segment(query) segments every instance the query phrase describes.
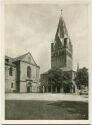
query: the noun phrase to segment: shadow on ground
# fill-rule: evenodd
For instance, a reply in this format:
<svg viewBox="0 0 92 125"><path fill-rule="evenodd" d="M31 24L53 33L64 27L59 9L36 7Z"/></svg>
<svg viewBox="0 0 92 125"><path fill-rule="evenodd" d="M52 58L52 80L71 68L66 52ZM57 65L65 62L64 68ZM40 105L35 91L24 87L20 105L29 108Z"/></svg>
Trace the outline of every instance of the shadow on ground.
<svg viewBox="0 0 92 125"><path fill-rule="evenodd" d="M83 120L84 119L88 119L88 103L84 103L79 101L80 102L70 101L58 101L60 102L56 102L48 104L49 105L57 106L61 107L66 110L70 113L74 114L78 113L81 114ZM84 107L85 107L85 108L84 109Z"/></svg>
<svg viewBox="0 0 92 125"><path fill-rule="evenodd" d="M82 102L76 101L78 102L72 101L44 101L40 100L42 101L34 100L7 100L5 103L5 119L8 120L87 120L88 118L88 103L86 102Z"/></svg>

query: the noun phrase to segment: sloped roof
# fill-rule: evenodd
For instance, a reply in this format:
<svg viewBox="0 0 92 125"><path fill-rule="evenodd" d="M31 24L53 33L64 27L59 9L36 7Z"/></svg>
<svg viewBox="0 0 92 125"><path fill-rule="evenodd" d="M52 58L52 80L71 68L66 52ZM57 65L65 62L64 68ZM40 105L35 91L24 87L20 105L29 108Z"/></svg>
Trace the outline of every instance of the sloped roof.
<svg viewBox="0 0 92 125"><path fill-rule="evenodd" d="M29 52L27 53L22 55L15 58L14 57L14 61L22 60Z"/></svg>
<svg viewBox="0 0 92 125"><path fill-rule="evenodd" d="M9 59L13 61L13 58L9 57L10 56L5 56L5 59Z"/></svg>
<svg viewBox="0 0 92 125"><path fill-rule="evenodd" d="M14 58L8 57L10 56L5 56L5 63L5 64L13 66L14 66L16 65L12 62L14 62ZM6 61L7 60L8 58L8 61Z"/></svg>
<svg viewBox="0 0 92 125"><path fill-rule="evenodd" d="M28 53L22 55L15 58L12 58L8 56L5 56L5 59L9 59L9 62L4 62L7 64L14 65L15 67L14 62L19 61L21 61L26 55L30 54L31 57L34 62L34 66L35 65L39 67L36 63L32 56L30 52L26 52Z"/></svg>
<svg viewBox="0 0 92 125"><path fill-rule="evenodd" d="M35 61L33 57L30 52L26 52L28 53L22 55L15 58L14 57L14 62L20 60L22 60L26 55L30 54L30 55L34 62L36 66L38 66Z"/></svg>
<svg viewBox="0 0 92 125"><path fill-rule="evenodd" d="M55 37L55 42L58 41L59 38L60 40L66 37L68 38L69 36L68 35L68 31L66 27L66 25L63 18L62 13L61 13L58 25Z"/></svg>
<svg viewBox="0 0 92 125"><path fill-rule="evenodd" d="M41 74L42 75L47 75L51 69L49 69L49 70Z"/></svg>

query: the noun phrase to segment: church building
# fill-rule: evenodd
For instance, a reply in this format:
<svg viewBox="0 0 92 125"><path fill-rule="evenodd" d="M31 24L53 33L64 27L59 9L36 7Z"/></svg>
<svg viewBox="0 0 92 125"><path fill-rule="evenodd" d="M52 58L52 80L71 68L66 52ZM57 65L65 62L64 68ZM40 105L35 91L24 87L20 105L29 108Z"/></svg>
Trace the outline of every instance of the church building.
<svg viewBox="0 0 92 125"><path fill-rule="evenodd" d="M73 63L72 65L73 57L73 48L70 37L69 36L66 26L65 22L62 15L62 11L61 10L61 14L60 16L58 25L57 30L55 36L54 42L52 43L51 44L51 69L55 69L54 68L62 70L63 72L67 72L71 74L71 81L73 84L73 85L70 91L68 92L74 92L74 94L76 90L76 86L74 80L76 74L74 70L73 72ZM52 88L51 87L48 82L48 80L49 80L47 76L48 76L49 71L46 72L42 74L41 75L42 84L43 90L41 91L48 92L54 92L52 91L56 92L58 90L53 89L55 90L52 89L55 88L57 89L58 86L54 87L53 85ZM62 89L64 88L59 88L58 91L59 92L63 92L63 90ZM48 89L49 87L50 89ZM46 84L43 84L44 83Z"/></svg>
<svg viewBox="0 0 92 125"><path fill-rule="evenodd" d="M25 54L15 58L10 58L12 57L5 56L5 90L6 94L8 92L39 92L39 79L40 75L39 77L40 73L39 75L40 68L36 63L33 58L30 52L29 52Z"/></svg>

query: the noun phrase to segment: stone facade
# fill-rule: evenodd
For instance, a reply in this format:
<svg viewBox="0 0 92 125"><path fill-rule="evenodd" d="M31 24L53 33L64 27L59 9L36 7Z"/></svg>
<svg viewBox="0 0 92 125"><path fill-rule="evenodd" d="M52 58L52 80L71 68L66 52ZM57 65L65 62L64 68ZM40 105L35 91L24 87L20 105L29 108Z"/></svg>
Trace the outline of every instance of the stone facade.
<svg viewBox="0 0 92 125"><path fill-rule="evenodd" d="M40 68L35 62L31 54L30 53L26 53L28 54L25 54L16 58L11 58L6 56L5 61L5 92L39 92L39 76L40 78L39 74ZM9 74L9 71L10 67L12 71L12 75ZM8 58L8 63L7 61Z"/></svg>
<svg viewBox="0 0 92 125"><path fill-rule="evenodd" d="M16 90L16 67L13 63L12 65L12 58L10 58L6 56L5 63L5 92L14 92L12 91Z"/></svg>

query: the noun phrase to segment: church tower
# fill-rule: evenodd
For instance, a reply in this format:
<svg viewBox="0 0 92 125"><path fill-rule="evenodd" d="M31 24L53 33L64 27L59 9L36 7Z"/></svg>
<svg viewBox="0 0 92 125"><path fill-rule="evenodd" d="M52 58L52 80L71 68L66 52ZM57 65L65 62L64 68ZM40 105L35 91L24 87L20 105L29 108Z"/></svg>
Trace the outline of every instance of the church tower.
<svg viewBox="0 0 92 125"><path fill-rule="evenodd" d="M54 41L55 42L51 43L51 68L59 68L63 70L63 71L67 71L72 70L72 46L70 38L68 34L68 32L62 15L62 11L61 9L61 13L57 29Z"/></svg>

